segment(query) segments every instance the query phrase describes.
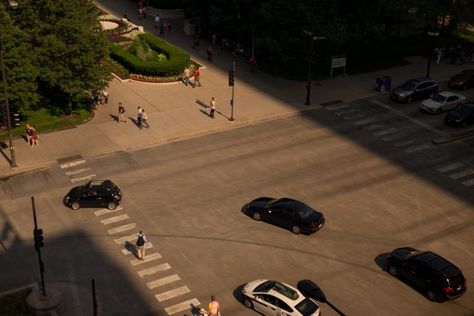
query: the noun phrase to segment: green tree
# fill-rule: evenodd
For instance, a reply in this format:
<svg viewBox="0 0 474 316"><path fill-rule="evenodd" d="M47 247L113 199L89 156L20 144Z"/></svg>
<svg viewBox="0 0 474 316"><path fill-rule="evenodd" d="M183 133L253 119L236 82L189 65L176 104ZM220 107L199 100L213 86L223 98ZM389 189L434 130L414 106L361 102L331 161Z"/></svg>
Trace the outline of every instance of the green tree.
<svg viewBox="0 0 474 316"><path fill-rule="evenodd" d="M91 0L24 0L19 3L15 16L16 23L23 30L28 30L29 41L33 46L33 53L36 57L39 74L38 81L42 94L49 98L49 105L52 109L57 109L61 112L69 114L74 104L79 103L86 93L103 89L106 85L110 75L109 70L100 63L108 55L108 47L101 31L98 19L98 11L94 4Z"/></svg>
<svg viewBox="0 0 474 316"><path fill-rule="evenodd" d="M8 88L8 95L10 107L12 112L20 112L29 108L37 103L39 99L37 88L36 79L38 72L35 63L34 56L31 52L31 46L28 42L25 32L14 26L13 22L9 14L9 10L0 3L0 37L3 44L3 52L6 76ZM4 94L3 81L0 79L0 100L4 100Z"/></svg>

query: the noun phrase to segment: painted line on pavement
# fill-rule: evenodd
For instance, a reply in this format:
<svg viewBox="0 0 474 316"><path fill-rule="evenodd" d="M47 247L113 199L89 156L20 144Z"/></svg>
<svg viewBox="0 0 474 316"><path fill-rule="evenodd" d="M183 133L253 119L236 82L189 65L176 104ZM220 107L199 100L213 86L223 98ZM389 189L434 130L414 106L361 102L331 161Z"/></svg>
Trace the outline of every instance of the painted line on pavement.
<svg viewBox="0 0 474 316"><path fill-rule="evenodd" d="M369 131L382 128L385 128L385 126L380 124L374 124L366 126L363 128Z"/></svg>
<svg viewBox="0 0 474 316"><path fill-rule="evenodd" d="M126 243L124 242L131 241L137 239L137 234L130 234L132 235L125 236L115 239L114 240L115 243L120 245L121 244Z"/></svg>
<svg viewBox="0 0 474 316"><path fill-rule="evenodd" d="M372 118L368 118L353 122L355 123L353 124L360 126L360 125L364 125L376 122L377 120L378 119L374 118L370 117Z"/></svg>
<svg viewBox="0 0 474 316"><path fill-rule="evenodd" d="M474 178L466 181L463 181L462 184L469 187L470 186L474 185Z"/></svg>
<svg viewBox="0 0 474 316"><path fill-rule="evenodd" d="M87 180L89 180L96 177L96 175L94 174L92 174L87 176L79 178L74 178L70 180L73 183L82 181Z"/></svg>
<svg viewBox="0 0 474 316"><path fill-rule="evenodd" d="M112 228L112 229L107 230L107 232L110 236L111 235L127 231L135 228L136 227L136 223L129 223L131 224L127 224ZM126 237L133 236L131 235L127 236L123 237L125 238ZM136 235L132 235L134 236L135 239L136 237Z"/></svg>
<svg viewBox="0 0 474 316"><path fill-rule="evenodd" d="M350 120L359 119L366 116L364 115L366 114L356 114L352 115L349 115L341 117L346 120Z"/></svg>
<svg viewBox="0 0 474 316"><path fill-rule="evenodd" d="M63 169L68 168L79 165L87 162L85 161L87 160L79 160L77 161L76 161L68 163L61 164L60 167Z"/></svg>
<svg viewBox="0 0 474 316"><path fill-rule="evenodd" d="M346 108L352 106L349 104L337 104L333 105L330 105L322 107L331 111L333 111L339 109Z"/></svg>
<svg viewBox="0 0 474 316"><path fill-rule="evenodd" d="M95 216L100 216L106 214L113 213L119 211L123 209L124 208L120 206L118 207L117 208L113 210L107 209L101 209L97 211L94 212Z"/></svg>
<svg viewBox="0 0 474 316"><path fill-rule="evenodd" d="M168 276L152 281L148 282L147 285L149 289L153 289L168 284L181 280L181 279L177 274L173 274L173 275Z"/></svg>
<svg viewBox="0 0 474 316"><path fill-rule="evenodd" d="M122 253L125 255L129 255L133 253L135 249L132 250L128 249L122 249ZM146 242L148 243L145 243L144 247L145 249L149 249L153 248L153 244L150 242Z"/></svg>
<svg viewBox="0 0 474 316"><path fill-rule="evenodd" d="M183 286L181 287L175 288L175 289L163 292L156 295L155 296L156 299L160 302L174 298L185 294L190 292L190 290L187 286Z"/></svg>
<svg viewBox="0 0 474 316"><path fill-rule="evenodd" d="M92 168L83 168L81 169L80 169L72 171L65 172L66 176L67 174L68 176L77 174L82 173L88 171L92 170L90 169Z"/></svg>
<svg viewBox="0 0 474 316"><path fill-rule="evenodd" d="M115 217L110 217L106 219L100 221L102 224L107 225L121 221L128 219L129 219L129 216L126 214L121 214L123 215L113 216Z"/></svg>
<svg viewBox="0 0 474 316"><path fill-rule="evenodd" d="M169 264L168 263L165 263L149 268L139 271L138 272L139 276L142 277L149 275L155 274L157 273L166 271L170 269L171 268Z"/></svg>
<svg viewBox="0 0 474 316"><path fill-rule="evenodd" d="M162 255L158 253L154 253L146 255L145 254L144 260L134 259L130 261L130 264L134 266L157 260L163 257L162 256Z"/></svg>
<svg viewBox="0 0 474 316"><path fill-rule="evenodd" d="M340 111L335 111L333 112L337 115L343 115L356 112L360 111L353 108L348 108L350 109L344 109Z"/></svg>
<svg viewBox="0 0 474 316"><path fill-rule="evenodd" d="M474 174L474 170L472 169L468 169L463 171L450 175L451 178L456 179L457 179Z"/></svg>
<svg viewBox="0 0 474 316"><path fill-rule="evenodd" d="M400 139L406 137L406 135L404 134L394 134L396 135L392 135L381 138L383 140L381 141L385 141L390 142L391 141Z"/></svg>
<svg viewBox="0 0 474 316"><path fill-rule="evenodd" d="M434 148L434 146L430 144L423 144L411 147L410 147L403 150L407 153L411 153L427 149Z"/></svg>
<svg viewBox="0 0 474 316"><path fill-rule="evenodd" d="M394 128L388 128L388 129L372 133L372 135L377 136L382 136L393 133L398 132L398 130Z"/></svg>
<svg viewBox="0 0 474 316"><path fill-rule="evenodd" d="M400 147L408 145L413 143L417 140L410 139L408 140L407 140L400 142L394 144L395 146Z"/></svg>
<svg viewBox="0 0 474 316"><path fill-rule="evenodd" d="M191 306L199 306L200 304L200 302L195 298L188 300L165 308L165 311L169 314L167 315L172 315L183 311L185 310L189 310Z"/></svg>
<svg viewBox="0 0 474 316"><path fill-rule="evenodd" d="M444 173L445 172L450 171L456 169L457 169L464 166L464 164L457 162L459 163L455 163L436 169L439 171Z"/></svg>

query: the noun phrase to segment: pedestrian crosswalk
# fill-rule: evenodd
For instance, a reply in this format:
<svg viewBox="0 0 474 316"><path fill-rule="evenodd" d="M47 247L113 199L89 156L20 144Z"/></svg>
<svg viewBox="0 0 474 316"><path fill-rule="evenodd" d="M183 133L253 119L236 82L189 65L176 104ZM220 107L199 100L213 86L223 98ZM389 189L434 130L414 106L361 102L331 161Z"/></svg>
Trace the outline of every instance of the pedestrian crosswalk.
<svg viewBox="0 0 474 316"><path fill-rule="evenodd" d="M68 176L71 183L77 183L91 180L96 178L96 174L92 170L91 168L86 166L87 162L81 155L76 155L74 156L68 157L58 160L59 165L61 169L65 170L64 172L66 176Z"/></svg>
<svg viewBox="0 0 474 316"><path fill-rule="evenodd" d="M381 117L376 114L371 113L372 116L368 117L353 104L338 103L326 106L324 108L345 120L350 122L359 128L365 131L384 142L390 144L407 155L411 155L430 150L436 150L437 148L432 142L418 138L416 134L413 135L407 134L406 130L402 131L399 128L388 126ZM465 187L474 187L474 168L473 163L452 162L439 167L439 164L446 163L444 158L439 160L437 171L448 176L451 180L459 180Z"/></svg>

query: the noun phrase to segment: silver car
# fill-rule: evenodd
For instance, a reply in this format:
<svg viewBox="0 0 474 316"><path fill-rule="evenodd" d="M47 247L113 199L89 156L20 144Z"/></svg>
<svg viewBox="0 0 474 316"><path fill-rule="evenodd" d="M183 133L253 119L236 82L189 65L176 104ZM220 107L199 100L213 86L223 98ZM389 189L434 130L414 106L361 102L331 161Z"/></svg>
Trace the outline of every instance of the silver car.
<svg viewBox="0 0 474 316"><path fill-rule="evenodd" d="M436 114L456 108L460 104L466 100L466 99L463 95L447 91L443 91L438 93L433 94L430 98L423 101L420 106L420 110L429 113Z"/></svg>

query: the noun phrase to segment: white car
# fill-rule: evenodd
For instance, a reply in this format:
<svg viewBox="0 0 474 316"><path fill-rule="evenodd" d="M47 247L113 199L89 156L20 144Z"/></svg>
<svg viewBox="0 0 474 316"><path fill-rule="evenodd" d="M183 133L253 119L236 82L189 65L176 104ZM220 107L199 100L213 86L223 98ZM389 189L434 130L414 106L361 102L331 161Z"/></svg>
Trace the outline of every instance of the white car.
<svg viewBox="0 0 474 316"><path fill-rule="evenodd" d="M438 93L433 94L430 98L423 101L420 106L420 110L430 113L435 113L435 114L454 109L461 103L467 99L463 95L447 91L443 91Z"/></svg>
<svg viewBox="0 0 474 316"><path fill-rule="evenodd" d="M320 315L320 310L318 305L312 300L302 295L300 291L282 282L263 279L260 279L247 283L242 290L242 294L244 295L244 303L246 307L253 309L267 316L316 316Z"/></svg>

